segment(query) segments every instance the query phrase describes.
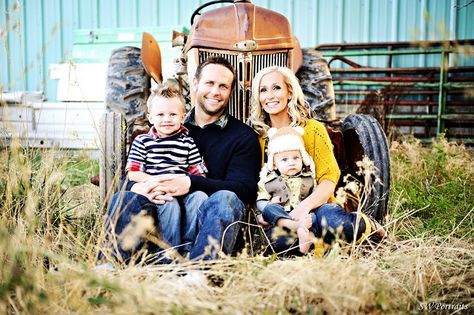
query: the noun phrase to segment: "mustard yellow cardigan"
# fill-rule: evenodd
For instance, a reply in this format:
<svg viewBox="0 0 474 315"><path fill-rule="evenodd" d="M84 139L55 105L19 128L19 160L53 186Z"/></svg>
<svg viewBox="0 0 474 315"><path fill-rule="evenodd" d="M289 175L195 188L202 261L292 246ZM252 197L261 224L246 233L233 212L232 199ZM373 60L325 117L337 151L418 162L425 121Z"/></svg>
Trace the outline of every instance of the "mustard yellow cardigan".
<svg viewBox="0 0 474 315"><path fill-rule="evenodd" d="M329 180L337 185L341 173L333 152L333 146L325 127L323 124L316 120L310 118L304 127L304 133L303 137L305 148L308 153L314 160L316 171L316 180L318 184L325 180ZM262 149L262 167L264 162L264 158L266 153L266 138L262 137L259 137L259 141ZM334 194L329 198L328 202L335 202Z"/></svg>

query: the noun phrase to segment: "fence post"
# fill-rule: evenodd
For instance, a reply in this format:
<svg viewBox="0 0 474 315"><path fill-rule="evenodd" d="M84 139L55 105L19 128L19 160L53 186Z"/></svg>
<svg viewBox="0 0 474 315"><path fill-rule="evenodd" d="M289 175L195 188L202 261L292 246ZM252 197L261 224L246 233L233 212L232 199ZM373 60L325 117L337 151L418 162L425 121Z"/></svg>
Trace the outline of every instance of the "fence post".
<svg viewBox="0 0 474 315"><path fill-rule="evenodd" d="M441 56L440 74L438 102L437 121L437 128L436 137L439 138L440 134L444 132L444 118L446 103L446 90L445 83L447 82L449 62L449 58L450 48L446 49L444 47Z"/></svg>
<svg viewBox="0 0 474 315"><path fill-rule="evenodd" d="M99 161L100 175L99 173L100 181L99 187L100 189L100 202L102 206L106 207L109 196L115 192L119 182L123 178L124 172L123 172L126 159L126 145L125 141L126 125L123 115L113 112L107 112L103 114L100 123L100 136L101 152Z"/></svg>

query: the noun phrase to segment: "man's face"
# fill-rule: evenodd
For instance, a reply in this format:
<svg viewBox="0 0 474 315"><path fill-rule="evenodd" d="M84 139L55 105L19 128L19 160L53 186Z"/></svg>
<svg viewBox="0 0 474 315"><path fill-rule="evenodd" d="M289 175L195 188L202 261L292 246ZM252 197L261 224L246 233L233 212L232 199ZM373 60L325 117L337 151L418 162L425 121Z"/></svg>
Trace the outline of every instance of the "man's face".
<svg viewBox="0 0 474 315"><path fill-rule="evenodd" d="M233 78L233 73L224 66L216 64L209 64L202 69L199 82L195 77L193 82L194 84L196 100L196 108L202 111L209 116L217 118L223 113L228 103L231 94Z"/></svg>

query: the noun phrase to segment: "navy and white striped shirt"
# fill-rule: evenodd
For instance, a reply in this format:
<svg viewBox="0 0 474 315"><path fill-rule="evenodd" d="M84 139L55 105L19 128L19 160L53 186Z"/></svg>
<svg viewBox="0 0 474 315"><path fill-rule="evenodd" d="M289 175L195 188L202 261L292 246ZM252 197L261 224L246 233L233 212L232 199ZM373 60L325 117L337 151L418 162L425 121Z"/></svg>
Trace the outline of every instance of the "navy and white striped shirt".
<svg viewBox="0 0 474 315"><path fill-rule="evenodd" d="M154 125L147 134L138 135L134 140L131 147L127 161L126 171L141 171L150 175L171 174L184 174L205 175L207 170L202 157L192 138L188 134L188 130L183 126L173 135L165 138L159 137Z"/></svg>

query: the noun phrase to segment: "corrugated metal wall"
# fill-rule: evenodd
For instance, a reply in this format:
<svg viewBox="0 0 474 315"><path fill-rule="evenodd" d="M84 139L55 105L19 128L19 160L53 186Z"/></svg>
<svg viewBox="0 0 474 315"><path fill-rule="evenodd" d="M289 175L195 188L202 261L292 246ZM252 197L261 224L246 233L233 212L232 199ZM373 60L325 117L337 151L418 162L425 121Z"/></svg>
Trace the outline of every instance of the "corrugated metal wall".
<svg viewBox="0 0 474 315"><path fill-rule="evenodd" d="M183 25L189 27L189 20L194 9L209 1L173 0L22 0L0 0L0 44L1 65L0 78L0 91L44 90L49 100L54 100L56 93L56 81L48 79L48 64L68 62L72 53L73 31L77 29L87 29L125 27L139 27L145 30L149 27L163 25ZM300 40L303 48L325 43L461 39L474 38L474 4L467 5L472 0L275 0L254 0L255 4L277 11L288 17L295 33ZM419 65L429 64L431 60L414 57ZM461 59L461 63L472 63L472 59L468 60Z"/></svg>

